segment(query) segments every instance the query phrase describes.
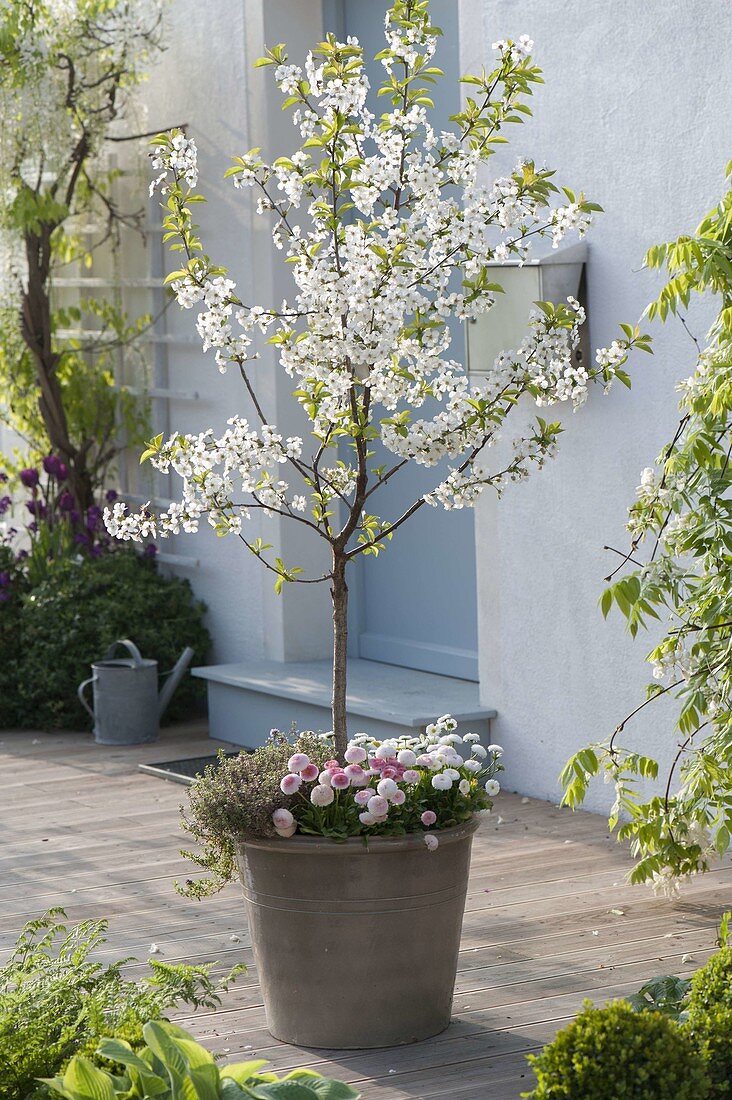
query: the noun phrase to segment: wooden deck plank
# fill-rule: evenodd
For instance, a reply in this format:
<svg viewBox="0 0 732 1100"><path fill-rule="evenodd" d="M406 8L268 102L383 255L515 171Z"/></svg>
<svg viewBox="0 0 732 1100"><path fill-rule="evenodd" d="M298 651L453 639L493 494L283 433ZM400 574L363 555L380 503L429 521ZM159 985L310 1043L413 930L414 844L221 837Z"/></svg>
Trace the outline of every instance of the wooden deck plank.
<svg viewBox="0 0 732 1100"><path fill-rule="evenodd" d="M202 904L176 895L172 884L190 871L177 852L185 840L178 823L178 808L187 795L184 787L139 774L136 763L213 753L201 722L188 727L164 730L160 743L129 749L96 747L89 735L0 733L0 958L8 952L23 922L51 905L64 904L71 920L104 916L110 919L109 941L100 957L108 959L130 954L141 960L129 967L131 975L142 973L151 942L160 944L162 960L219 961L217 971L243 960L250 968L215 1012L181 1013L180 1020L226 1058L261 1055L283 1070L303 1063L357 1084L366 1100L402 1100L453 1095L461 1099L516 1100L532 1079L525 1059L577 1011L586 995L599 1002L634 989L653 974L690 972L713 948L716 924L723 910L732 906L732 869L729 864L693 883L675 904L655 897L646 889L625 885L629 862L601 819L584 813L574 815L551 804L504 794L476 837L456 989L454 1021L442 1037L390 1051L333 1052L292 1048L273 1039L267 1031L240 893L235 885Z"/></svg>

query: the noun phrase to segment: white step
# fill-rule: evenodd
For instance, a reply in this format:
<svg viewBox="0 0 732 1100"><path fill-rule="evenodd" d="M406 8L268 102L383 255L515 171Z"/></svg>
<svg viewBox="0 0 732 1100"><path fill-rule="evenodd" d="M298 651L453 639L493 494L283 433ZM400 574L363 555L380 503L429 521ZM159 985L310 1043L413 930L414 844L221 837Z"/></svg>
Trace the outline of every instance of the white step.
<svg viewBox="0 0 732 1100"><path fill-rule="evenodd" d="M302 662L247 661L238 663L196 668L192 674L208 681L210 733L212 737L250 747L262 744L273 727L288 732L294 724L298 730L330 730L331 667L328 661ZM478 683L371 661L356 659L349 661L347 700L349 734L364 731L379 736L414 735L442 714L451 713L465 733L470 729L485 738L489 733L489 722L496 712L480 705Z"/></svg>

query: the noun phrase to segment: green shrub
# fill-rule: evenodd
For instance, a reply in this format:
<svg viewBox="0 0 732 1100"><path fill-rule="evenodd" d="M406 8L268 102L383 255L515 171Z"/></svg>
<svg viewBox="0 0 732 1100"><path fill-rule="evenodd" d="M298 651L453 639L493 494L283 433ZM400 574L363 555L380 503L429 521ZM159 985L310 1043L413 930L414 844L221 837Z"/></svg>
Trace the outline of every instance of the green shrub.
<svg viewBox="0 0 732 1100"><path fill-rule="evenodd" d="M18 667L20 662L21 648L19 644L22 600L26 587L25 580L22 573L18 568L16 557L8 544L4 542L0 535L0 728L11 725L12 700L16 691L19 678Z"/></svg>
<svg viewBox="0 0 732 1100"><path fill-rule="evenodd" d="M710 1084L708 1095L709 1100L730 1100L732 1096L732 1007L720 1006L706 1010L690 1011L688 1021L684 1026L684 1031L704 1061Z"/></svg>
<svg viewBox="0 0 732 1100"><path fill-rule="evenodd" d="M182 1029L168 1022L148 1022L143 1029L145 1046L135 1052L128 1043L115 1038L102 1040L98 1053L122 1069L123 1073L112 1073L95 1066L83 1057L73 1058L63 1077L55 1077L48 1082L59 1095L69 1100L101 1100L123 1095L126 1100L147 1100L150 1096L160 1100L245 1100L249 1097L273 1100L357 1100L360 1094L352 1087L342 1082L326 1079L313 1070L295 1069L282 1078L273 1073L261 1072L266 1061L256 1060L219 1067L210 1053Z"/></svg>
<svg viewBox="0 0 732 1100"><path fill-rule="evenodd" d="M720 1008L732 1009L732 947L724 947L708 960L693 976L688 1006L690 1014Z"/></svg>
<svg viewBox="0 0 732 1100"><path fill-rule="evenodd" d="M188 580L163 575L154 562L126 549L95 559L59 561L46 579L20 596L19 607L11 612L18 617L12 630L0 627L0 668L8 661L15 682L4 689L0 710L0 725L7 727L87 729L90 720L76 698L77 685L90 675L90 662L102 658L109 645L121 638L131 638L145 657L157 659L161 673L171 668L186 645L194 647L194 662L204 662L211 642L203 621L205 606L195 599ZM175 718L189 714L204 690L202 682L186 676L175 695L166 717ZM1 608L0 620L7 612Z"/></svg>
<svg viewBox="0 0 732 1100"><path fill-rule="evenodd" d="M685 1030L693 1044L704 1060L711 1085L709 1096L715 1100L729 1100L732 1096L732 946L724 946L715 954L693 976L688 1004L688 1021L685 1026ZM723 945L726 939L726 929L724 921L720 936Z"/></svg>
<svg viewBox="0 0 732 1100"><path fill-rule="evenodd" d="M149 976L135 983L122 977L121 968L127 960L104 966L90 957L105 941L107 921L84 921L70 930L56 919L66 915L58 908L25 926L8 961L0 970L0 1097L4 1100L23 1100L39 1091L35 1079L60 1073L69 1059L78 1053L93 1055L102 1036L113 1034L137 1047L143 1043L143 1025L179 1005L215 1007L220 1003L220 995L242 968L236 968L217 986L208 975L212 964L197 966L174 965L151 960Z"/></svg>
<svg viewBox="0 0 732 1100"><path fill-rule="evenodd" d="M582 1012L539 1055L528 1058L537 1077L537 1088L523 1095L531 1100L707 1100L708 1084L702 1060L684 1031L668 1017L658 1012L637 1013L625 1002L619 1001L598 1009L586 1002Z"/></svg>

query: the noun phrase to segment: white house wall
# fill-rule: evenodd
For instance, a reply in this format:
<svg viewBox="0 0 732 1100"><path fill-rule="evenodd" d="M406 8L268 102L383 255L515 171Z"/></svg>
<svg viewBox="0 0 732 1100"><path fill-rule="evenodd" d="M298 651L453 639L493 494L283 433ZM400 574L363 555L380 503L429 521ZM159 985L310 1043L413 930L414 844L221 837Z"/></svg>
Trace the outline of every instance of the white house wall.
<svg viewBox="0 0 732 1100"><path fill-rule="evenodd" d="M528 483L509 490L500 502L486 495L476 513L481 693L484 701L499 710L494 738L506 747L507 786L530 795L557 798L556 777L568 755L588 740L604 738L640 700L649 677L643 658L652 641L644 636L632 643L615 613L605 624L596 605L606 576L618 561L603 545L626 546L624 522L642 467L651 464L677 422L675 382L692 371L694 348L678 322L663 328L654 324L655 357L638 355L632 365L633 392L617 387L608 398L594 393L584 411L567 415L558 460ZM589 313L593 348L611 342L621 321L635 322L660 284L658 276L639 270L646 247L692 229L721 193L730 133L720 101L729 78L729 57L715 45L726 4L699 0L674 4L628 0L460 0L463 71L489 63L493 40L530 34L547 83L535 95L533 121L511 130L512 143L494 158L496 175L506 174L520 155L559 169L558 178L588 194L606 208L589 237ZM653 705L626 734L639 750L667 756L674 743L673 709ZM710 315L697 307L687 315L691 329L702 338ZM587 804L598 809L608 806L614 791L599 783Z"/></svg>
<svg viewBox="0 0 732 1100"><path fill-rule="evenodd" d="M265 219L253 219L251 191L237 191L221 179L233 156L257 144L283 152L283 128L288 127L287 140L296 135L287 116L283 116L269 70L253 70L253 63L264 51L264 45L290 39L304 54L304 44L319 40L324 30L320 0L206 0L173 0L167 50L141 93L148 106L147 129L185 124L201 154L199 187L209 202L195 208L205 246L214 262L229 267L243 300L278 301L285 293L271 266L271 251L262 240ZM292 660L326 656L329 645L329 601L324 586L286 586L282 597L274 596L272 578L233 536L220 539L207 530L195 536L180 535L160 548L197 559L198 565L183 569L209 607L215 662L260 657ZM170 354L170 385L173 390L200 393L197 402L171 400L170 425L175 430L198 432L210 426L223 431L227 417L237 413L256 419L239 377L232 371L222 378L210 352L204 357L195 330L195 310L184 312L173 306L168 312L168 330L191 343L172 347ZM265 346L254 376L268 416L289 435L296 430L282 378L275 380L273 353ZM312 543L303 543L297 531L279 532L276 519L260 522L256 515L250 525L251 536L282 547L285 562L322 574L325 562L314 556Z"/></svg>

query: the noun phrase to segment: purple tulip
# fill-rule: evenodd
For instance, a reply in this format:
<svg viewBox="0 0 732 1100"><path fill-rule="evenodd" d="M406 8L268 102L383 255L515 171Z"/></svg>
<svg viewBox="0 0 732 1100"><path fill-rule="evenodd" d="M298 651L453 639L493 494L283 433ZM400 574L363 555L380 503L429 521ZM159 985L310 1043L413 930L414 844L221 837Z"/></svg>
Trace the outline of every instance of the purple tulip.
<svg viewBox="0 0 732 1100"><path fill-rule="evenodd" d="M45 517L47 511L45 503L41 500L34 499L26 502L26 509L34 516L41 519Z"/></svg>
<svg viewBox="0 0 732 1100"><path fill-rule="evenodd" d="M50 454L43 459L43 467L46 473L60 482L65 481L68 476L68 468L64 462L56 455Z"/></svg>
<svg viewBox="0 0 732 1100"><path fill-rule="evenodd" d="M86 515L86 526L88 530L93 531L97 528L102 518L102 509L95 505L93 505L88 508Z"/></svg>
<svg viewBox="0 0 732 1100"><path fill-rule="evenodd" d="M37 469L33 468L27 468L20 471L20 480L24 487L31 489L36 488L39 482L39 473Z"/></svg>
<svg viewBox="0 0 732 1100"><path fill-rule="evenodd" d="M143 557L153 559L156 557L158 551L156 545L151 543L151 544L146 545L142 553Z"/></svg>
<svg viewBox="0 0 732 1100"><path fill-rule="evenodd" d="M72 512L74 505L74 499L72 493L68 490L64 490L60 495L58 499L58 507L61 512Z"/></svg>
<svg viewBox="0 0 732 1100"><path fill-rule="evenodd" d="M11 574L7 571L0 571L0 589L5 589L10 587L12 579Z"/></svg>
<svg viewBox="0 0 732 1100"><path fill-rule="evenodd" d="M110 489L105 493L105 498L108 504L113 504L118 498L118 492L114 489Z"/></svg>
<svg viewBox="0 0 732 1100"><path fill-rule="evenodd" d="M88 535L82 532L78 532L74 537L74 542L79 545L88 547L90 544L90 539Z"/></svg>

